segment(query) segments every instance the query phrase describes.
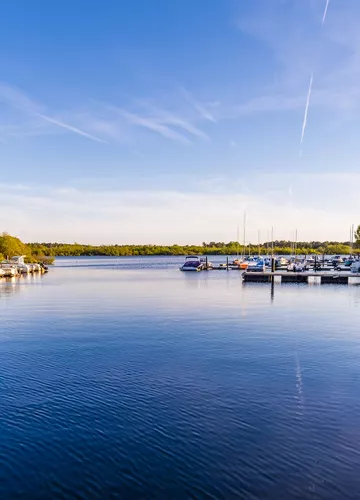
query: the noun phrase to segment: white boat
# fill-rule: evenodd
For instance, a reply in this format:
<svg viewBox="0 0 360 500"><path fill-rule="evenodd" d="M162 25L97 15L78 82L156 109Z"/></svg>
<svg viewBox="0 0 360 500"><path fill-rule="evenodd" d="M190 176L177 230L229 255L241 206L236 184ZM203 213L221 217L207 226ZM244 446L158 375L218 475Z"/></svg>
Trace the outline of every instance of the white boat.
<svg viewBox="0 0 360 500"><path fill-rule="evenodd" d="M14 266L10 261L4 260L6 261L2 261L0 265L0 269L4 272L3 275L5 277L12 277L16 276L19 272L16 266Z"/></svg>
<svg viewBox="0 0 360 500"><path fill-rule="evenodd" d="M32 265L34 273L35 272L40 272L41 270L41 268L40 264L36 263L33 263Z"/></svg>
<svg viewBox="0 0 360 500"><path fill-rule="evenodd" d="M30 263L29 265L28 263L29 271L30 273L39 272L41 271L41 267L40 264L34 263Z"/></svg>
<svg viewBox="0 0 360 500"><path fill-rule="evenodd" d="M248 267L247 268L247 272L265 272L266 267L265 262L265 261L261 259L259 260L255 260L249 263Z"/></svg>
<svg viewBox="0 0 360 500"><path fill-rule="evenodd" d="M206 267L209 269L213 268L213 263L206 259L206 257L202 257L201 256L200 261L202 264L204 269L206 269Z"/></svg>
<svg viewBox="0 0 360 500"><path fill-rule="evenodd" d="M353 273L360 273L360 260L355 261L352 265L351 264L350 271Z"/></svg>
<svg viewBox="0 0 360 500"><path fill-rule="evenodd" d="M188 256L185 258L185 262L180 268L181 271L194 271L192 272L200 271L204 269L205 265L200 259L198 256L190 255L192 256Z"/></svg>
<svg viewBox="0 0 360 500"><path fill-rule="evenodd" d="M287 269L287 271L294 272L303 272L307 270L308 270L308 266L306 262L307 261L297 260L293 260L288 264Z"/></svg>
<svg viewBox="0 0 360 500"><path fill-rule="evenodd" d="M5 276L5 271L4 270L0 268L0 278Z"/></svg>
<svg viewBox="0 0 360 500"><path fill-rule="evenodd" d="M16 266L20 273L22 274L26 274L30 272L30 266L26 264L25 263L24 258L25 260L25 256L15 256L11 258L9 262Z"/></svg>

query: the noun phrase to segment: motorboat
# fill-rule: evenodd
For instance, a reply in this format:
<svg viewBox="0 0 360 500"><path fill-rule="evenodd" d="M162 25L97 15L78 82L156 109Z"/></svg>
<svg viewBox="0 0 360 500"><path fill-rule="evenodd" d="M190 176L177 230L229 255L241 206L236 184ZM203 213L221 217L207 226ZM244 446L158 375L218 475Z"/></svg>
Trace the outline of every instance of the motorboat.
<svg viewBox="0 0 360 500"><path fill-rule="evenodd" d="M241 270L247 270L249 266L257 262L258 260L258 258L254 257L250 257L247 259L242 261L239 266Z"/></svg>
<svg viewBox="0 0 360 500"><path fill-rule="evenodd" d="M339 265L343 264L344 260L343 259L340 255L335 255L331 260L332 265L335 267Z"/></svg>
<svg viewBox="0 0 360 500"><path fill-rule="evenodd" d="M26 274L30 272L30 266L26 264L25 263L24 258L25 260L25 256L15 256L11 258L9 262L15 266L17 267L18 271L22 274Z"/></svg>
<svg viewBox="0 0 360 500"><path fill-rule="evenodd" d="M36 263L30 263L29 265L28 263L29 272L32 273L37 272L41 272L42 269L40 264Z"/></svg>
<svg viewBox="0 0 360 500"><path fill-rule="evenodd" d="M3 260L0 265L0 269L4 271L3 276L8 277L12 277L16 276L19 272L16 266L9 261L7 260Z"/></svg>
<svg viewBox="0 0 360 500"><path fill-rule="evenodd" d="M213 267L213 263L207 260L206 257L202 257L201 256L200 261L202 264L204 269L212 269Z"/></svg>
<svg viewBox="0 0 360 500"><path fill-rule="evenodd" d="M308 268L306 261L302 261L296 260L290 262L287 267L287 271L294 272L303 272L307 270Z"/></svg>
<svg viewBox="0 0 360 500"><path fill-rule="evenodd" d="M276 260L276 267L284 267L288 265L288 259L287 259L284 257L278 257Z"/></svg>
<svg viewBox="0 0 360 500"><path fill-rule="evenodd" d="M354 262L353 263L350 268L350 271L353 273L360 273L360 260L358 260Z"/></svg>
<svg viewBox="0 0 360 500"><path fill-rule="evenodd" d="M48 270L48 266L47 266L41 262L40 261L39 265L41 269L42 274L43 273L47 273L49 269Z"/></svg>
<svg viewBox="0 0 360 500"><path fill-rule="evenodd" d="M185 262L180 268L181 271L200 271L204 269L206 264L203 262L201 260L198 256L190 255L185 258Z"/></svg>
<svg viewBox="0 0 360 500"><path fill-rule="evenodd" d="M265 261L260 259L261 260L254 260L251 262L249 264L247 268L247 272L265 272L266 266Z"/></svg>

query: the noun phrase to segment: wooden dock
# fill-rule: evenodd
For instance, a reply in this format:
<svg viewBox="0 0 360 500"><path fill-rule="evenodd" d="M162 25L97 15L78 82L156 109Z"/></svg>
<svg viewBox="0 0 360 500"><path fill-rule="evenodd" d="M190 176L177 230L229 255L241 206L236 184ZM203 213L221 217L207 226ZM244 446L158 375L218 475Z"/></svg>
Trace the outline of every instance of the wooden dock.
<svg viewBox="0 0 360 500"><path fill-rule="evenodd" d="M297 283L320 284L349 284L360 285L360 273L340 272L273 272L267 271L269 272L243 272L243 282L270 283Z"/></svg>

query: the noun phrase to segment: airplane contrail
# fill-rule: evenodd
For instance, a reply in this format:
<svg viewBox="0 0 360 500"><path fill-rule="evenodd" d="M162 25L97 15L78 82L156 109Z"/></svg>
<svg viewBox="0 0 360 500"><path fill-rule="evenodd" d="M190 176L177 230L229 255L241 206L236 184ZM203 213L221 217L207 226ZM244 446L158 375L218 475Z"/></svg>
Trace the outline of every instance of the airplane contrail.
<svg viewBox="0 0 360 500"><path fill-rule="evenodd" d="M303 142L304 136L307 124L308 111L310 103L311 94L312 90L313 78L313 73L312 71L310 78L310 82L307 97L305 109L304 118L302 128L301 141L301 145Z"/></svg>
<svg viewBox="0 0 360 500"><path fill-rule="evenodd" d="M39 113L35 113L35 115L45 120L46 121L56 125L60 127L73 132L77 134L97 142L105 143L106 145L106 141L98 137L88 133L78 128L57 120L43 114Z"/></svg>
<svg viewBox="0 0 360 500"><path fill-rule="evenodd" d="M303 142L304 136L307 124L308 113L310 102L312 89L313 81L313 70L311 73L309 86L306 103L304 116L302 128L301 139L301 145ZM331 0L326 0L326 3L323 15L322 21L322 25L323 27L326 20L326 18L327 14L330 1ZM300 157L302 157L302 150L300 150Z"/></svg>
<svg viewBox="0 0 360 500"><path fill-rule="evenodd" d="M329 5L330 1L331 0L326 0L326 4L322 20L322 25L324 25L326 18Z"/></svg>

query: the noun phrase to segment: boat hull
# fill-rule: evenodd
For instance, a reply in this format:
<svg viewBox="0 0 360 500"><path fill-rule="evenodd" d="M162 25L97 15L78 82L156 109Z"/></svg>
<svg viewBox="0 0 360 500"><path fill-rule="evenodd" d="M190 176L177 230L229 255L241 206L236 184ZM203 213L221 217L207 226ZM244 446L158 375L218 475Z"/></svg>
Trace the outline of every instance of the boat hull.
<svg viewBox="0 0 360 500"><path fill-rule="evenodd" d="M184 266L180 267L180 270L184 272L198 272L202 270L202 267L193 268L187 267L182 267Z"/></svg>

